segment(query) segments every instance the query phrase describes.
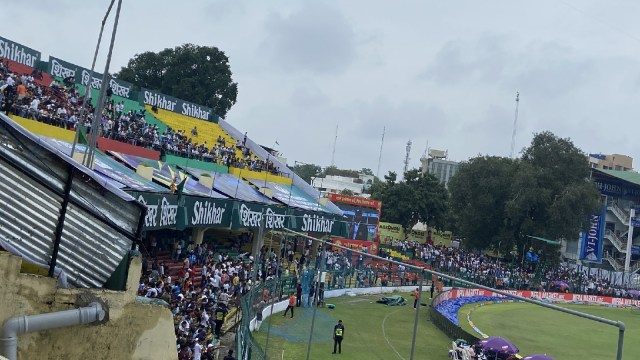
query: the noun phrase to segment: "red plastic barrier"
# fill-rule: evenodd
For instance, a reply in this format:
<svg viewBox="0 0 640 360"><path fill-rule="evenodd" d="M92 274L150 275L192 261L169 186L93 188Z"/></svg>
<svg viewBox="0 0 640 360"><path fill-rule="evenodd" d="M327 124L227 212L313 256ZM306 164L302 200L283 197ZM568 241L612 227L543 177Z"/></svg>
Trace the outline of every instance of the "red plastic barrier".
<svg viewBox="0 0 640 360"><path fill-rule="evenodd" d="M147 159L156 160L160 160L160 152L146 148L135 146L130 144L117 141L101 137L98 140L98 148L103 151L114 151L119 152L130 155L142 157Z"/></svg>

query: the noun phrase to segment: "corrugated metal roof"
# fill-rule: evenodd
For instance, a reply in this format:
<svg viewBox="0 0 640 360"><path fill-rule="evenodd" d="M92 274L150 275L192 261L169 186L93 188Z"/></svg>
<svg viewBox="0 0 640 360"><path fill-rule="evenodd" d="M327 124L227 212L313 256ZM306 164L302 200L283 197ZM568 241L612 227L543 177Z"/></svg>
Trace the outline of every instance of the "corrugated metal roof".
<svg viewBox="0 0 640 360"><path fill-rule="evenodd" d="M140 218L144 209L135 199L74 161L0 113L0 176L4 179L0 183L0 232L0 246L36 263L49 264L52 256L56 225L60 216L65 184L73 167L74 173L69 202L61 235L56 270L63 270L70 284L77 287L101 287L109 278L131 247L137 233Z"/></svg>

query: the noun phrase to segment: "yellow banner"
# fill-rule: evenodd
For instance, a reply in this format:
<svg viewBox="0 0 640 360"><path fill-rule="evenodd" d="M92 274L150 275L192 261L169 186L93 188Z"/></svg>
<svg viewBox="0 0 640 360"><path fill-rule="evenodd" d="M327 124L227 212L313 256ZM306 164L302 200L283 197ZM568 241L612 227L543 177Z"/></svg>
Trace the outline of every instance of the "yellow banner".
<svg viewBox="0 0 640 360"><path fill-rule="evenodd" d="M452 236L451 231L439 231L432 228L425 230L411 230L407 235L406 240L419 242L420 243L430 243L434 245L442 244L446 246L451 246ZM379 234L380 244L391 244L397 240L405 240L405 232L402 226L399 224L380 222L378 230Z"/></svg>
<svg viewBox="0 0 640 360"><path fill-rule="evenodd" d="M407 236L407 240L411 241L415 241L419 243L425 243L427 238L427 231L423 230L411 230Z"/></svg>
<svg viewBox="0 0 640 360"><path fill-rule="evenodd" d="M380 222L378 227L380 243L383 244L390 244L394 241L399 240L404 240L404 231L403 227L399 224Z"/></svg>

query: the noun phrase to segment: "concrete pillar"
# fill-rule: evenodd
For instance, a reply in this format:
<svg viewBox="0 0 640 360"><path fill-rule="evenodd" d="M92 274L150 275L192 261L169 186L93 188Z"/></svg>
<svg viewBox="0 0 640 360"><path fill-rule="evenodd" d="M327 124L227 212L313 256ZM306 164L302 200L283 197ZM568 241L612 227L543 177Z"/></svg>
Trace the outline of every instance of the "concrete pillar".
<svg viewBox="0 0 640 360"><path fill-rule="evenodd" d="M201 244L203 242L203 238L204 234L207 229L205 228L193 228L192 231L192 241L193 241L195 245Z"/></svg>

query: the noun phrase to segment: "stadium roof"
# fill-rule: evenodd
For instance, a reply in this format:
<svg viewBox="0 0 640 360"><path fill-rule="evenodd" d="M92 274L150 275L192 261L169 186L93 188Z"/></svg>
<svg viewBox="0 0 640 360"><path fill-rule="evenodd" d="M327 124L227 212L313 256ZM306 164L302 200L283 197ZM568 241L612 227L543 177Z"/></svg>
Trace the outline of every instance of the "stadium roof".
<svg viewBox="0 0 640 360"><path fill-rule="evenodd" d="M640 173L633 171L608 170L593 169L594 170L618 179L640 186Z"/></svg>

